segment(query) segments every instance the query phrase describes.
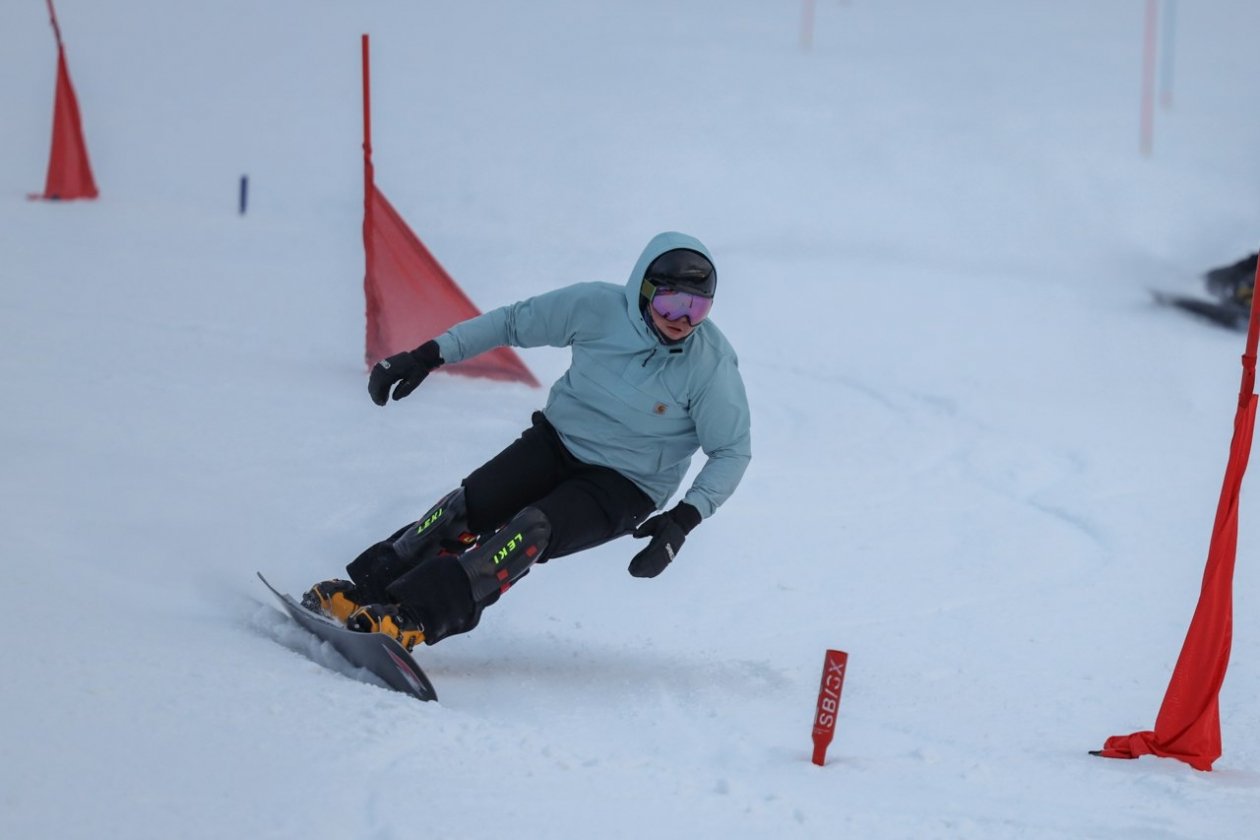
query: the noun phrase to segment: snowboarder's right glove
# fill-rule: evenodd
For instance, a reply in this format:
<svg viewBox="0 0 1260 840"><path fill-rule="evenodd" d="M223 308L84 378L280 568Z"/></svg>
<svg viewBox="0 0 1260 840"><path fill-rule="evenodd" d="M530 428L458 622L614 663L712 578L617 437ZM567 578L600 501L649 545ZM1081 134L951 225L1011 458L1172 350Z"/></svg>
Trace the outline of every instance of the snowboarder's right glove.
<svg viewBox="0 0 1260 840"><path fill-rule="evenodd" d="M437 341L430 340L416 349L391 356L376 363L371 370L367 389L373 401L379 406L385 406L393 387L393 399L398 400L407 396L421 384L430 372L444 364Z"/></svg>
<svg viewBox="0 0 1260 840"><path fill-rule="evenodd" d="M630 574L635 577L646 578L654 577L661 573L672 560L684 542L686 536L703 518L695 507L685 502L681 502L671 510L648 519L632 532L635 538L652 537L649 545L638 553L631 561L628 568Z"/></svg>

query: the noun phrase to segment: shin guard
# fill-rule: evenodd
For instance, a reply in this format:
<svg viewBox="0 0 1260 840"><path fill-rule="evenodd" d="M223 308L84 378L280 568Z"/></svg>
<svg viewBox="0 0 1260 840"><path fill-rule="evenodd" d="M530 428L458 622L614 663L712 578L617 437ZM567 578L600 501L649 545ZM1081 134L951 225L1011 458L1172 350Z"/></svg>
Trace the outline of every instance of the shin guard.
<svg viewBox="0 0 1260 840"><path fill-rule="evenodd" d="M401 558L418 563L446 548L457 554L478 540L476 536L467 531L467 511L464 488L461 486L444 497L419 520L403 529L390 540Z"/></svg>
<svg viewBox="0 0 1260 840"><path fill-rule="evenodd" d="M445 496L420 519L398 530L388 539L369 547L347 566L347 572L352 581L362 590L362 603L382 603L388 601L385 591L392 583L437 555L446 547L455 555L476 541L476 537L467 532L466 507L464 500L464 489L460 487Z"/></svg>
<svg viewBox="0 0 1260 840"><path fill-rule="evenodd" d="M547 546L551 535L551 525L546 515L536 508L527 506L494 535L458 559L459 563L468 577L474 602L479 605L489 602L505 591L528 570L541 557Z"/></svg>

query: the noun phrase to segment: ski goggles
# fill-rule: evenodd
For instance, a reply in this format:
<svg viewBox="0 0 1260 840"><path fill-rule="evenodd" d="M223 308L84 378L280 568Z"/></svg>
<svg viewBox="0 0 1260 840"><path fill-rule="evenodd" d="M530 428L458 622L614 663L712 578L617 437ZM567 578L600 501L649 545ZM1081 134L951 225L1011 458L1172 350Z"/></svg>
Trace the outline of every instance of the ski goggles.
<svg viewBox="0 0 1260 840"><path fill-rule="evenodd" d="M692 326L696 326L708 316L713 304L713 298L665 288L657 288L651 299L651 307L659 315L668 320L673 321L685 317Z"/></svg>

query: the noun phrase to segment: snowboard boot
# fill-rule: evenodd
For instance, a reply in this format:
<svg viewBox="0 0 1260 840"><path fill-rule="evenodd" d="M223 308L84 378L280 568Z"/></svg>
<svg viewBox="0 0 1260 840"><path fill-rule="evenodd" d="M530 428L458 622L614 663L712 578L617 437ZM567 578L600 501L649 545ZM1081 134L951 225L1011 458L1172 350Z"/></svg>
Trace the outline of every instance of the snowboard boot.
<svg viewBox="0 0 1260 840"><path fill-rule="evenodd" d="M424 628L417 622L404 615L398 606L394 605L371 604L357 608L346 621L347 628L359 632L373 632L382 633L396 639L406 650L410 651L425 640Z"/></svg>
<svg viewBox="0 0 1260 840"><path fill-rule="evenodd" d="M354 584L347 580L333 579L314 584L302 597L301 605L312 612L318 613L344 624L351 614L361 606L358 602L360 597Z"/></svg>

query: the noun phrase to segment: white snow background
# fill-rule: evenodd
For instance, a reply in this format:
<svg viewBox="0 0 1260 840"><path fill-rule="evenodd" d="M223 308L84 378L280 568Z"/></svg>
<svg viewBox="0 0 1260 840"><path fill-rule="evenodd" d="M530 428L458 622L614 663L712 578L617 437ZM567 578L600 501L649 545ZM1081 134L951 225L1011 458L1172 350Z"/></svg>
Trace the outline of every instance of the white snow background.
<svg viewBox="0 0 1260 840"><path fill-rule="evenodd" d="M1237 259L1260 241L1260 6L1249 0L1178 4L1171 105L1158 110L1153 155L1138 152L1144 0L818 1L812 47L804 48L796 0L213 2L59 0L57 5L101 199L94 202L27 202L43 186L57 61L44 2L7 0L0 11L0 530L4 627L0 655L0 837L186 838L1251 838L1260 814L1260 504L1245 481L1235 588L1234 655L1221 697L1224 755L1209 774L1168 759L1104 760L1087 755L1109 736L1152 727L1195 604L1236 410L1243 336L1150 304L1147 287L1197 291L1202 269ZM430 705L358 680L280 614L253 572L296 594L419 513L523 430L546 390L436 374L410 398L381 410L367 399L363 362L360 33L371 33L377 184L482 310L579 280L623 281L644 243L662 229L692 232L712 247L722 280L714 317L739 351L753 411L754 459L736 495L696 531L663 576L633 580L625 567L642 543L627 539L535 569L468 634L417 651L442 699ZM826 648L849 651L850 669L827 766L810 764L810 728ZM545 384L564 371L568 353L544 348L521 355ZM237 214L238 177L251 183L248 214Z"/></svg>

